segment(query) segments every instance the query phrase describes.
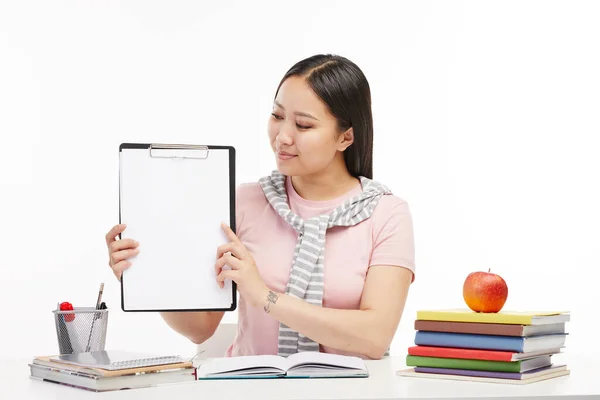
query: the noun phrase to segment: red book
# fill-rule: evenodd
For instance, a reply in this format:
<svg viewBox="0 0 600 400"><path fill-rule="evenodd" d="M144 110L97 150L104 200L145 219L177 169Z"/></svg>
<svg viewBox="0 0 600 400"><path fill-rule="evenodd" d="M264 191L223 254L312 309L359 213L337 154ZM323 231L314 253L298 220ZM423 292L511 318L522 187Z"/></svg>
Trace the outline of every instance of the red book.
<svg viewBox="0 0 600 400"><path fill-rule="evenodd" d="M458 348L423 346L413 346L408 348L408 354L416 356L451 358L498 361L515 361L542 355L548 355L560 353L560 349L555 349L523 353L508 351L482 350L474 349Z"/></svg>

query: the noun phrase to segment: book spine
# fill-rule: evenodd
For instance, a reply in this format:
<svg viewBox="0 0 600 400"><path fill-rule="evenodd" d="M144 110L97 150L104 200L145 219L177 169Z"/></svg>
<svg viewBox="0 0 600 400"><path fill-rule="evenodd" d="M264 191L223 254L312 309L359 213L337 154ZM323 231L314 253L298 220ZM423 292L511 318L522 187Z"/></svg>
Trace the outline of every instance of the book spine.
<svg viewBox="0 0 600 400"><path fill-rule="evenodd" d="M430 367L455 369L478 370L504 372L520 372L520 362L518 361L511 362L480 360L456 359L450 358L428 357L406 355L406 365L416 367Z"/></svg>
<svg viewBox="0 0 600 400"><path fill-rule="evenodd" d="M505 336L524 336L524 326L520 325L508 324L484 323L464 322L441 321L415 320L414 325L415 330L442 332L462 333L483 334Z"/></svg>
<svg viewBox="0 0 600 400"><path fill-rule="evenodd" d="M522 337L515 337L456 333L435 332L417 331L415 337L414 345L434 346L443 347L476 349L505 351L522 352L524 342Z"/></svg>
<svg viewBox="0 0 600 400"><path fill-rule="evenodd" d="M439 347L427 346L414 346L408 348L408 354L410 355L432 357L467 359L471 359L495 361L512 361L513 352L502 351L484 350L472 349Z"/></svg>

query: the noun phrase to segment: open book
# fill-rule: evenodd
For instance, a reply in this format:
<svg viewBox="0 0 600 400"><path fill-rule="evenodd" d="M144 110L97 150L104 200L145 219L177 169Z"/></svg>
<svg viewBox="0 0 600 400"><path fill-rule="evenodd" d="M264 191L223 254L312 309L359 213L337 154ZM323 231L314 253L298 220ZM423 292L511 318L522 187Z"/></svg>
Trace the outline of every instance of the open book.
<svg viewBox="0 0 600 400"><path fill-rule="evenodd" d="M262 378L285 377L303 378L338 377L369 377L368 370L363 360L357 357L315 352L300 352L287 357L287 358L275 355L241 356L210 359L198 367L197 372L198 379L241 378Z"/></svg>

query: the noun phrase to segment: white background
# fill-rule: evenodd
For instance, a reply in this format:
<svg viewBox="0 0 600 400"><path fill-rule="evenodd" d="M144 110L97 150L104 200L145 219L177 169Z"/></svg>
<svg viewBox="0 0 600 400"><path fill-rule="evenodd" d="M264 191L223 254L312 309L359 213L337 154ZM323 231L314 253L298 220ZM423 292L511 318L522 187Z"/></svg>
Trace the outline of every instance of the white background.
<svg viewBox="0 0 600 400"><path fill-rule="evenodd" d="M337 53L352 59L365 71L372 89L375 130L374 176L409 202L414 217L418 274L391 352L402 356L414 338L413 323L418 308L463 306L462 283L469 272L491 268L507 280L510 295L504 309L559 309L572 311L567 352L582 352L593 346L597 332L593 326L600 299L598 284L600 225L598 177L600 162L598 142L600 98L600 3L589 1L442 1L384 2L104 1L3 1L0 5L0 209L2 357L54 354L57 350L52 310L60 300L80 306L94 304L100 282L106 282L104 298L111 309L107 347L192 354L195 346L168 328L158 314L121 312L119 286L108 266L104 235L118 220L118 145L122 142L154 142L234 145L238 150L238 182L255 181L276 166L267 141L266 126L276 85L287 69L299 59L321 52ZM235 313L225 318L235 322Z"/></svg>

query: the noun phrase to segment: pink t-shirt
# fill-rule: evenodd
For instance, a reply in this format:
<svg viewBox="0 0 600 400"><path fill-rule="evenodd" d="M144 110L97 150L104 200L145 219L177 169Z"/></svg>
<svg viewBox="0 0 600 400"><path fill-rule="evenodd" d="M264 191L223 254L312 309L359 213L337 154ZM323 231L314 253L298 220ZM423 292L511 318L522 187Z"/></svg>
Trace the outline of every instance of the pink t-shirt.
<svg viewBox="0 0 600 400"><path fill-rule="evenodd" d="M393 265L411 269L414 282L415 261L412 219L407 202L394 195L386 195L381 197L371 217L354 226L346 227L333 227L327 230L325 250L323 307L342 309L358 309L368 268L373 265ZM258 182L239 185L237 192L236 219L237 235L252 255L263 279L268 287L280 293L285 291L292 264L293 252L299 234L270 206ZM260 308L253 307L240 297L238 303L238 328L236 337L226 352L226 356L277 354L279 322ZM291 180L286 178L286 188L291 210L305 220L317 215L330 212L347 198L359 194L362 189L360 185L339 198L325 201L310 201L300 197L291 184ZM341 354L345 353L321 345L321 351Z"/></svg>

